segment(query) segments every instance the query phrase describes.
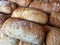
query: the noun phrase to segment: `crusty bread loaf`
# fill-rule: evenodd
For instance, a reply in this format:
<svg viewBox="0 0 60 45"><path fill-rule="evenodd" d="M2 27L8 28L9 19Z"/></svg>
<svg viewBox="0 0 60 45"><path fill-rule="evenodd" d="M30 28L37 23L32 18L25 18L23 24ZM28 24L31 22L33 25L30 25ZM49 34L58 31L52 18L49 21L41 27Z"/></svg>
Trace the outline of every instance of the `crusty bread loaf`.
<svg viewBox="0 0 60 45"><path fill-rule="evenodd" d="M20 18L21 18L31 21L43 24L47 23L48 20L48 16L46 15L47 14L42 11L40 11L35 9L29 8L20 7L16 9L13 13L11 17Z"/></svg>
<svg viewBox="0 0 60 45"><path fill-rule="evenodd" d="M0 1L0 12L8 14L11 14L12 12L16 7L15 3L10 2L6 1Z"/></svg>
<svg viewBox="0 0 60 45"><path fill-rule="evenodd" d="M45 2L33 1L30 5L29 7L34 8L45 11L45 12L49 13L56 12L60 12L60 1L59 3L55 2Z"/></svg>
<svg viewBox="0 0 60 45"><path fill-rule="evenodd" d="M13 18L11 18L7 20L3 25L1 29L2 31L3 29L3 33L11 37L13 37L21 40L22 41L35 44L42 44L44 40L45 36L45 32L41 25L31 22L25 20Z"/></svg>
<svg viewBox="0 0 60 45"><path fill-rule="evenodd" d="M46 45L60 45L60 29L58 28L52 28L47 35L46 41Z"/></svg>
<svg viewBox="0 0 60 45"><path fill-rule="evenodd" d="M53 12L51 15L49 20L50 24L55 26L60 27L60 13Z"/></svg>
<svg viewBox="0 0 60 45"><path fill-rule="evenodd" d="M24 6L25 7L29 6L29 4L33 1L31 0L9 0L9 1L17 3L19 6Z"/></svg>

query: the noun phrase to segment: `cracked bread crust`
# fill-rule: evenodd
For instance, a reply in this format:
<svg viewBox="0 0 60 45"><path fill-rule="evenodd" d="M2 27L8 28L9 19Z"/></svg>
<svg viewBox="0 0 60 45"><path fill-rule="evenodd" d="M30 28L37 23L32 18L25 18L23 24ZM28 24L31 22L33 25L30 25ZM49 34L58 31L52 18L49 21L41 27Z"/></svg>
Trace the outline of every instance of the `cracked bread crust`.
<svg viewBox="0 0 60 45"><path fill-rule="evenodd" d="M31 22L25 20L13 18L11 18L7 20L3 25L1 29L2 29L3 33L11 37L13 37L21 40L25 42L36 44L42 44L44 41L45 36L45 32L41 25Z"/></svg>
<svg viewBox="0 0 60 45"><path fill-rule="evenodd" d="M13 12L11 17L20 18L34 22L41 23L39 24L43 24L47 23L48 19L48 18L47 14L42 11L37 10L32 8L28 8L20 7L15 10Z"/></svg>

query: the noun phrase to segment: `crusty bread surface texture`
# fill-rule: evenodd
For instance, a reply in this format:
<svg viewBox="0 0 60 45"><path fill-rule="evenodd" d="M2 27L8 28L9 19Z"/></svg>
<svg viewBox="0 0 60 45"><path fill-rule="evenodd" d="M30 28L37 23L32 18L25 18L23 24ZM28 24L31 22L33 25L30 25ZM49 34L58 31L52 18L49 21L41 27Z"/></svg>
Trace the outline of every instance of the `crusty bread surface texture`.
<svg viewBox="0 0 60 45"><path fill-rule="evenodd" d="M44 41L45 36L45 32L41 25L31 22L25 20L13 18L11 18L6 21L5 22L2 27L1 29L3 33L11 37L12 37L22 40L22 41L34 44L42 44Z"/></svg>
<svg viewBox="0 0 60 45"><path fill-rule="evenodd" d="M36 22L42 24L46 24L48 20L48 17L46 13L42 11L31 8L28 8L20 7L15 10L13 12L11 17L20 18L34 22Z"/></svg>

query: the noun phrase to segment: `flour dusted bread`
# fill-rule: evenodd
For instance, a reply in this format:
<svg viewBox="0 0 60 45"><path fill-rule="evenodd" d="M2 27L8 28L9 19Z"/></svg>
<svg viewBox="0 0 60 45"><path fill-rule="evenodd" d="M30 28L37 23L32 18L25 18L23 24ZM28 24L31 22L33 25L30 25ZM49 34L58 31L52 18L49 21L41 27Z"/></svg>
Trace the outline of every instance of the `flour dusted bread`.
<svg viewBox="0 0 60 45"><path fill-rule="evenodd" d="M24 6L25 7L29 6L29 4L34 0L9 0L9 1L17 3L19 6Z"/></svg>
<svg viewBox="0 0 60 45"><path fill-rule="evenodd" d="M47 45L60 45L60 29L58 28L52 28L48 33L47 35L46 42Z"/></svg>
<svg viewBox="0 0 60 45"><path fill-rule="evenodd" d="M6 1L0 1L0 12L7 14L11 14L12 12L16 7L15 3L10 2Z"/></svg>
<svg viewBox="0 0 60 45"><path fill-rule="evenodd" d="M20 18L25 19L30 21L35 22L42 24L43 24L47 23L48 19L48 16L46 15L47 14L42 11L36 10L37 9L28 8L20 7L15 10L13 11L15 12L13 12L11 17Z"/></svg>
<svg viewBox="0 0 60 45"><path fill-rule="evenodd" d="M29 7L34 8L45 11L46 13L59 12L60 12L60 2L56 3L58 2L45 2L33 1L30 5Z"/></svg>
<svg viewBox="0 0 60 45"><path fill-rule="evenodd" d="M11 37L13 37L21 40L25 42L36 44L42 44L44 40L45 36L45 32L41 25L27 21L25 20L13 18L11 18L7 20L3 25L1 29L3 30L3 33Z"/></svg>

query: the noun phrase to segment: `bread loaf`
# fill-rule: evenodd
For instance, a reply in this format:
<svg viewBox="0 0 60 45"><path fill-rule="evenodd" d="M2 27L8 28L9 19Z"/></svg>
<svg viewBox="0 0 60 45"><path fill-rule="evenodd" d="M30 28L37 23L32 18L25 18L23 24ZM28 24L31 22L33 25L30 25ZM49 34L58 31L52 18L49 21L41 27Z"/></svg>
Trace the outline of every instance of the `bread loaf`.
<svg viewBox="0 0 60 45"><path fill-rule="evenodd" d="M51 25L55 26L60 27L60 13L53 12L50 17L49 21Z"/></svg>
<svg viewBox="0 0 60 45"><path fill-rule="evenodd" d="M11 14L14 9L16 9L16 5L14 3L6 1L0 1L0 12L7 14Z"/></svg>
<svg viewBox="0 0 60 45"><path fill-rule="evenodd" d="M13 18L11 18L6 21L5 22L2 27L1 30L3 30L3 33L11 37L13 37L21 40L22 41L34 44L42 44L44 40L45 36L45 32L41 25L31 22L25 20Z"/></svg>
<svg viewBox="0 0 60 45"><path fill-rule="evenodd" d="M60 45L60 29L58 28L52 28L47 35L46 42L47 45Z"/></svg>
<svg viewBox="0 0 60 45"><path fill-rule="evenodd" d="M34 8L45 11L46 13L59 12L60 12L60 1L59 3L55 2L43 2L35 1L31 3L29 7Z"/></svg>
<svg viewBox="0 0 60 45"><path fill-rule="evenodd" d="M48 20L48 18L47 14L42 11L40 11L35 9L29 8L20 7L15 10L13 11L15 12L13 12L11 17L20 18L34 22L36 22L42 24L46 24Z"/></svg>

